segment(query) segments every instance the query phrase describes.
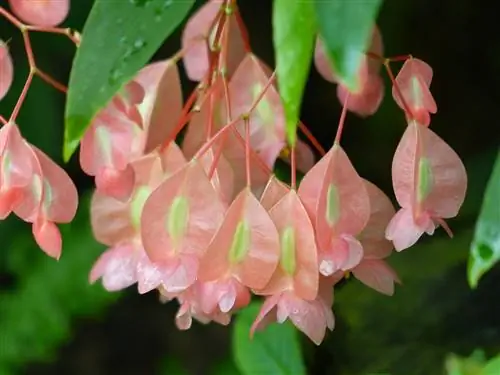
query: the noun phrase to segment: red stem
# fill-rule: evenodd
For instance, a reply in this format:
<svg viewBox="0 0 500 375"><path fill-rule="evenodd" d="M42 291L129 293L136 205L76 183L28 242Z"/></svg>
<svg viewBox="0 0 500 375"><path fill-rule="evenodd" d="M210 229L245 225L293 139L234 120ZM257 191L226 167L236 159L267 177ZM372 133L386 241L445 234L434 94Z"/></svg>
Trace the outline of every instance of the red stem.
<svg viewBox="0 0 500 375"><path fill-rule="evenodd" d="M291 149L291 187L294 191L296 188L296 152L295 147L294 145Z"/></svg>
<svg viewBox="0 0 500 375"><path fill-rule="evenodd" d="M312 134L306 126L300 122L299 123L299 128L306 137L316 149L320 154L322 156L323 156L327 153L317 140Z"/></svg>
<svg viewBox="0 0 500 375"><path fill-rule="evenodd" d="M402 103L405 111L411 118L415 118L401 91L399 86L397 83L393 73L390 67L389 62L387 59L384 63L385 68L392 83L395 88L396 92Z"/></svg>
<svg viewBox="0 0 500 375"><path fill-rule="evenodd" d="M32 70L31 70L26 81L20 96L11 115L9 119L9 122L15 122L21 107L23 103L28 91L34 75L34 71Z"/></svg>
<svg viewBox="0 0 500 375"><path fill-rule="evenodd" d="M343 131L345 120L347 112L347 105L350 95L348 92L344 101L340 119L339 118L339 123L335 139L334 143L338 145L340 143L340 139Z"/></svg>
<svg viewBox="0 0 500 375"><path fill-rule="evenodd" d="M250 160L250 132L249 119L248 117L244 119L245 135L245 167L246 177L247 187L251 187L251 181Z"/></svg>

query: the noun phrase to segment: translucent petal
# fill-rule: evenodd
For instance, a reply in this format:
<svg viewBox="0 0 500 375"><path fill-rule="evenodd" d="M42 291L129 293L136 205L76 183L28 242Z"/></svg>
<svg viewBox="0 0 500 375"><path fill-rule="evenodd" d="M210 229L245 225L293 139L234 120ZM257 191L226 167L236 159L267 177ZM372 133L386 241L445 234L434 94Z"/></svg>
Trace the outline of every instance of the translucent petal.
<svg viewBox="0 0 500 375"><path fill-rule="evenodd" d="M249 190L245 189L238 195L229 208L222 224L210 243L201 263L198 277L202 281L209 281L217 279L229 271L245 286L256 289L263 288L269 281L277 266L279 259L279 237L275 226L267 212ZM238 228L246 228L240 232Z"/></svg>
<svg viewBox="0 0 500 375"><path fill-rule="evenodd" d="M151 260L155 262L169 259L174 254L195 254L199 256L203 255L209 242L223 220L224 208L215 190L208 179L202 168L196 161L192 161L167 179L156 188L145 203L141 219L141 231L144 247ZM166 223L178 221L179 218L170 218L169 213L174 202L179 196L187 202L186 218L186 223L176 223L182 231L178 233L183 238L175 238L168 230Z"/></svg>
<svg viewBox="0 0 500 375"><path fill-rule="evenodd" d="M393 244L385 238L385 231L388 224L395 214L395 210L390 199L386 196L384 192L375 185L367 180L363 180L370 200L370 217L368 223L358 237L363 247L364 253L364 259L382 259L386 257L393 251Z"/></svg>
<svg viewBox="0 0 500 375"><path fill-rule="evenodd" d="M287 275L282 266L278 266L269 283L263 290L259 290L259 294L267 295L278 293L291 288L298 297L309 300L315 299L318 292L318 266L317 251L313 227L308 215L299 198L294 190L290 190L278 203L271 208L269 214L281 236L284 230L288 228L292 228L294 232L295 242L294 248L296 269L293 275Z"/></svg>
<svg viewBox="0 0 500 375"><path fill-rule="evenodd" d="M370 216L370 209L369 198L363 180L359 176L352 165L348 157L340 146L334 145L327 171L320 181L321 185L317 207L316 226L316 230L318 245L323 248L328 246L330 239L333 235L341 235L346 234L354 236L358 235L364 228Z"/></svg>
<svg viewBox="0 0 500 375"><path fill-rule="evenodd" d="M44 0L40 1L26 0L9 0L9 2L12 12L23 21L28 24L47 27L56 26L63 22L69 13L70 4L70 0Z"/></svg>
<svg viewBox="0 0 500 375"><path fill-rule="evenodd" d="M13 81L14 73L12 58L9 51L7 43L6 43L0 39L0 101L5 97L11 86Z"/></svg>
<svg viewBox="0 0 500 375"><path fill-rule="evenodd" d="M401 283L395 271L383 260L375 259L370 260L364 260L352 270L353 275L364 284L383 294L391 296L394 294L394 286L395 282Z"/></svg>
<svg viewBox="0 0 500 375"><path fill-rule="evenodd" d="M144 119L145 127L147 134L144 149L144 153L148 153L158 146L169 136L171 136L179 121L179 117L182 111L183 103L180 79L177 66L173 60L165 60L147 65L139 73L135 79L145 88L145 97L138 109Z"/></svg>

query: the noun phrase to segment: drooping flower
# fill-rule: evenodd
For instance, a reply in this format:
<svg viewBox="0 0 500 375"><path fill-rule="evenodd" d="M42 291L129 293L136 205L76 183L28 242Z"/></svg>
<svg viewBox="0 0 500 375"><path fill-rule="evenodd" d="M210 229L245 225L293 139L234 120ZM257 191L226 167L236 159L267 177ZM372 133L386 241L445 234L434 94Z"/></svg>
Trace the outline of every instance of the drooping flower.
<svg viewBox="0 0 500 375"><path fill-rule="evenodd" d="M401 208L391 220L386 231L386 238L392 241L396 250L401 251L415 244L424 232L432 235L437 225L441 225L451 235L450 231L443 219L452 218L456 216L464 200L467 187L467 177L465 168L455 151L430 129L413 120L408 126L396 150L392 165L392 175L394 191L398 202Z"/></svg>
<svg viewBox="0 0 500 375"><path fill-rule="evenodd" d="M70 0L43 0L39 1L27 0L9 0L9 4L13 13L23 21L29 24L38 26L47 27L57 26L65 20L69 12L70 4Z"/></svg>
<svg viewBox="0 0 500 375"><path fill-rule="evenodd" d="M14 75L12 58L9 51L7 43L0 39L0 101L3 99L9 90L12 84Z"/></svg>
<svg viewBox="0 0 500 375"><path fill-rule="evenodd" d="M141 217L141 236L144 247L150 259L162 267L170 269L172 275L169 280L164 280L163 286L167 292L182 292L196 282L199 266L199 262L205 252L210 241L218 229L223 220L225 209L215 189L208 178L199 162L195 158L160 184L151 194L146 201Z"/></svg>
<svg viewBox="0 0 500 375"><path fill-rule="evenodd" d="M199 9L188 21L182 35L182 45L185 50L183 60L188 78L193 81L201 81L209 71L210 63L210 51L219 48L214 45L217 27L219 20L216 24L215 22L220 11L228 13L225 23L221 27L222 42L225 46L227 52L225 61L221 61L224 67L225 72L229 78L234 72L247 52L245 46L244 35L246 35L246 29L241 29L245 25L238 23L233 10L220 9L225 6L222 0L210 0Z"/></svg>
<svg viewBox="0 0 500 375"><path fill-rule="evenodd" d="M123 200L128 200L134 187L134 173L130 162L142 155L143 142L141 125L135 122L127 116L127 112L120 110L121 106L112 101L96 117L81 140L80 157L80 164L84 173L95 177L96 188L104 194Z"/></svg>
<svg viewBox="0 0 500 375"><path fill-rule="evenodd" d="M338 84L337 89L337 94L338 98L341 103L345 103L345 99L349 94L349 100L347 106L348 110L362 117L366 117L374 114L379 107L382 101L384 93L384 85L379 73L383 51L383 44L381 35L379 29L375 26L373 30L371 42L368 51L373 53L380 58L370 57L363 53L357 74L357 78L358 84L355 90L350 89L342 83L332 66L326 53L324 45L319 35L316 42L314 61L316 68L323 78L331 82Z"/></svg>
<svg viewBox="0 0 500 375"><path fill-rule="evenodd" d="M145 130L146 134L142 151L145 154L152 151L169 137L172 137L179 120L179 117L182 111L183 101L179 73L177 65L174 60L169 59L149 64L140 71L134 79L143 89L145 93L143 100L139 101L136 107L142 118L145 125Z"/></svg>
<svg viewBox="0 0 500 375"><path fill-rule="evenodd" d="M22 137L16 124L12 123L6 123L0 130L0 220L4 219L21 203L24 198L24 188L30 184L34 170L32 153L29 146Z"/></svg>
<svg viewBox="0 0 500 375"><path fill-rule="evenodd" d="M172 143L162 154L152 153L132 162L136 177L134 190L129 201L124 202L96 191L92 199L91 208L91 221L94 235L99 242L110 246L97 260L92 269L89 278L92 283L102 277L103 285L108 291L117 291L138 283L139 293L145 293L162 285L164 279L168 280L171 275L170 269L164 269L158 265L151 262L144 249L142 243L140 227L140 219L145 202L153 190L165 179L182 167L186 162L180 150L176 144Z"/></svg>
<svg viewBox="0 0 500 375"><path fill-rule="evenodd" d="M426 126L430 125L430 113L437 113L437 106L431 93L429 88L432 80L433 72L432 68L422 60L414 58L410 58L404 63L395 80L395 84L392 89L392 95L397 104L405 111L410 110L412 113L406 113L408 121L415 120L420 124ZM403 99L409 107L407 109L403 103Z"/></svg>
<svg viewBox="0 0 500 375"><path fill-rule="evenodd" d="M257 317L252 326L249 334L253 336L256 331L264 328L271 323L276 322L281 324L288 319L301 331L309 337L316 345L320 345L325 336L327 327L331 331L334 329L335 321L332 309L334 295L332 286L342 278L336 275L327 278L322 276L319 280L318 296L314 300L310 301L299 298L289 291L266 298Z"/></svg>
<svg viewBox="0 0 500 375"><path fill-rule="evenodd" d="M252 193L248 187L240 192L227 211L221 225L209 244L200 264L198 279L202 282L212 282L217 281L217 285L213 287L211 293L213 305L219 305L222 312L228 312L233 306L239 293L248 293L248 289L262 289L267 285L277 266L279 258L279 239L277 231L269 215Z"/></svg>
<svg viewBox="0 0 500 375"><path fill-rule="evenodd" d="M257 326L262 319L272 310L274 306L278 306L278 321L282 322L289 318L295 323L305 320L304 314L312 310L301 308L318 297L319 279L316 243L313 226L305 209L295 190L291 190L280 199L268 212L277 229L280 237L280 257L279 264L269 282L263 289L254 290L254 294L268 296L266 301L254 325ZM298 329L304 329L306 334L311 334L307 328L299 324ZM321 305L317 305L322 310Z"/></svg>
<svg viewBox="0 0 500 375"><path fill-rule="evenodd" d="M59 260L62 249L62 238L56 223L70 223L76 214L78 203L78 192L71 179L65 171L34 145L30 145L33 171L29 184L23 187L23 200L14 209L15 214L27 222L32 223L32 229L35 240L42 250L48 255Z"/></svg>
<svg viewBox="0 0 500 375"><path fill-rule="evenodd" d="M340 145L334 144L330 151L305 175L299 187L298 193L311 219L315 224L315 230L319 253L319 265L321 274L329 276L340 270L346 271L357 265L363 257L363 249L361 243L355 238L364 228L369 219L370 209L370 204L367 192L362 179L357 173Z"/></svg>

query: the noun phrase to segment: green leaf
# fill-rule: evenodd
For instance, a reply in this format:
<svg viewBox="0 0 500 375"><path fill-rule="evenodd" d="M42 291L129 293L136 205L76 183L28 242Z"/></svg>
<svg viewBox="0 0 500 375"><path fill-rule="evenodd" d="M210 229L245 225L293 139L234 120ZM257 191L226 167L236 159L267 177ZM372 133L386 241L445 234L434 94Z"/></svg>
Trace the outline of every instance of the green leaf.
<svg viewBox="0 0 500 375"><path fill-rule="evenodd" d="M357 78L357 74L363 54L369 45L374 25L382 0L368 0L360 1L338 0L313 0L315 7L318 26L320 35L324 43L326 51L340 80L352 91L357 89L359 83Z"/></svg>
<svg viewBox="0 0 500 375"><path fill-rule="evenodd" d="M126 0L120 1L96 0L91 11L83 30L81 46L77 50L70 78L65 118L66 120L63 157L67 161L78 146L80 140L94 117L129 80L147 63L163 42L185 18L196 0Z"/></svg>
<svg viewBox="0 0 500 375"><path fill-rule="evenodd" d="M486 189L479 218L477 222L468 263L468 275L469 285L474 289L477 285L480 278L500 260L500 152L496 160L495 165Z"/></svg>
<svg viewBox="0 0 500 375"><path fill-rule="evenodd" d="M27 363L55 358L56 349L70 337L73 318L82 317L88 318L99 314L119 297L122 293L109 293L99 285L89 286L88 274L93 264L104 250L104 246L98 243L93 239L89 215L90 196L86 195L80 202L79 211L74 221L68 225L61 226L64 247L62 256L59 262L55 261L42 253L32 238L31 229L26 225L25 231L10 242L6 250L23 254L29 261L31 268L18 269L18 281L14 290L2 292L0 296L0 374L19 373L13 371Z"/></svg>
<svg viewBox="0 0 500 375"><path fill-rule="evenodd" d="M500 355L497 356L489 360L486 365L483 369L481 373L481 375L496 375L500 374Z"/></svg>
<svg viewBox="0 0 500 375"><path fill-rule="evenodd" d="M272 324L268 326L262 331L256 332L252 340L249 336L250 328L260 309L260 304L252 303L249 307L245 309L237 316L233 331L233 353L237 366L243 375L265 374L282 375L299 375L306 374L299 341L298 332L288 321L282 324Z"/></svg>
<svg viewBox="0 0 500 375"><path fill-rule="evenodd" d="M273 38L276 57L276 68L280 94L284 107L286 122L286 131L289 143L295 146L296 138L296 131L299 119L301 103L312 59L316 29L316 25L313 4L307 1L275 0L273 12Z"/></svg>

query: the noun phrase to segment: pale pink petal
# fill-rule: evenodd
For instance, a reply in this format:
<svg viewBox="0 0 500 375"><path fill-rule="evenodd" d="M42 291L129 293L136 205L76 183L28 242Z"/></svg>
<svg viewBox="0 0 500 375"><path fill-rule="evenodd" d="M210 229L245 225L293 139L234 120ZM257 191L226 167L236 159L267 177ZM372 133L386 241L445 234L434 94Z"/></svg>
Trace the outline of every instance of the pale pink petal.
<svg viewBox="0 0 500 375"><path fill-rule="evenodd" d="M391 296L394 294L394 286L395 282L401 283L396 273L384 260L373 259L371 260L364 260L352 270L353 275L364 284L383 294Z"/></svg>
<svg viewBox="0 0 500 375"><path fill-rule="evenodd" d="M261 196L260 201L261 204L264 209L269 210L282 198L289 192L290 188L288 187L282 182L273 174L269 180Z"/></svg>
<svg viewBox="0 0 500 375"><path fill-rule="evenodd" d="M334 145L328 167L324 177L319 181L322 185L317 205L316 230L318 245L322 248L326 248L330 242L330 238L334 235L340 235L347 234L355 236L359 234L364 228L370 216L370 208L368 195L362 179L357 173L343 149L338 145Z"/></svg>
<svg viewBox="0 0 500 375"><path fill-rule="evenodd" d="M222 0L212 0L203 5L194 15L190 17L182 33L182 47L187 50L183 58L184 65L188 78L193 81L201 81L208 70L209 66L209 52L207 40L210 34L210 27L212 24L223 4Z"/></svg>
<svg viewBox="0 0 500 375"><path fill-rule="evenodd" d="M147 65L139 73L135 79L145 88L145 97L141 104L138 108L144 120L147 135L143 152L146 153L150 152L163 142L168 136L172 136L175 129L178 124L179 118L182 111L183 103L180 79L178 69L174 60L166 60Z"/></svg>
<svg viewBox="0 0 500 375"><path fill-rule="evenodd" d="M384 95L384 85L381 77L377 74L368 75L360 91L356 93L350 93L345 85L339 84L337 87L337 95L340 103L345 103L346 98L349 94L349 98L347 102L347 109L352 112L362 117L372 116L379 108Z"/></svg>
<svg viewBox="0 0 500 375"><path fill-rule="evenodd" d="M91 225L94 237L100 242L109 246L113 246L122 241L132 240L136 235L136 230L132 223L129 204L104 195L96 191L93 195L91 202L90 214L91 218Z"/></svg>
<svg viewBox="0 0 500 375"><path fill-rule="evenodd" d="M211 281L223 276L226 272L230 272L245 286L255 289L261 289L268 283L278 264L280 250L278 233L269 215L249 189L244 189L235 199L227 211L224 220L209 245L201 263L199 277L201 281Z"/></svg>
<svg viewBox="0 0 500 375"><path fill-rule="evenodd" d="M0 39L0 101L3 99L9 90L12 84L14 75L13 65L12 58L9 51L8 46L4 41Z"/></svg>
<svg viewBox="0 0 500 375"><path fill-rule="evenodd" d="M173 254L190 254L202 256L210 240L222 222L224 213L224 208L216 192L202 168L196 160L191 162L168 178L156 188L146 201L141 218L141 234L144 247L150 259L154 262L170 259ZM170 215L172 206L175 202L176 217Z"/></svg>
<svg viewBox="0 0 500 375"><path fill-rule="evenodd" d="M40 218L33 223L32 228L33 235L39 247L48 255L58 260L60 257L62 249L62 240L60 232L56 225L53 222Z"/></svg>
<svg viewBox="0 0 500 375"><path fill-rule="evenodd" d="M90 282L93 283L100 278L102 278L104 288L109 291L116 291L127 288L132 285L137 281L136 272L136 263L135 250L133 246L128 244L123 244L109 249L100 256L94 265L90 273Z"/></svg>
<svg viewBox="0 0 500 375"><path fill-rule="evenodd" d="M369 220L366 226L358 237L363 247L364 255L364 259L382 259L386 257L393 251L393 244L385 238L385 231L387 226L392 218L396 213L392 203L385 193L372 183L364 179L364 183L370 200L370 209L371 211Z"/></svg>
<svg viewBox="0 0 500 375"><path fill-rule="evenodd" d="M427 215L422 225L417 225L414 220L411 210L406 208L401 208L391 220L386 230L386 238L393 242L396 251L401 251L414 245L426 230L432 231L433 226L432 221Z"/></svg>
<svg viewBox="0 0 500 375"><path fill-rule="evenodd" d="M63 22L67 16L69 12L70 3L69 0L9 0L9 4L13 13L23 21L28 24L47 27L56 26Z"/></svg>
<svg viewBox="0 0 500 375"><path fill-rule="evenodd" d="M318 292L318 268L317 251L313 227L308 215L299 198L294 190L290 190L278 203L271 208L269 214L276 226L280 235L280 241L285 230L293 233L293 253L287 255L287 259L283 259L283 254L281 261L269 283L263 290L257 292L264 295L275 294L291 288L298 297L308 300L314 300ZM283 261L293 263L293 270L286 271L283 266ZM292 275L288 271L293 271Z"/></svg>
<svg viewBox="0 0 500 375"><path fill-rule="evenodd" d="M418 125L412 125L418 127L419 139L423 151L421 157L428 161L430 171L429 192L422 204L423 209L427 210L433 216L443 218L451 218L456 216L465 198L467 187L467 176L465 168L462 162L456 152L429 128Z"/></svg>

